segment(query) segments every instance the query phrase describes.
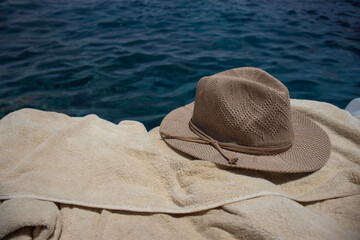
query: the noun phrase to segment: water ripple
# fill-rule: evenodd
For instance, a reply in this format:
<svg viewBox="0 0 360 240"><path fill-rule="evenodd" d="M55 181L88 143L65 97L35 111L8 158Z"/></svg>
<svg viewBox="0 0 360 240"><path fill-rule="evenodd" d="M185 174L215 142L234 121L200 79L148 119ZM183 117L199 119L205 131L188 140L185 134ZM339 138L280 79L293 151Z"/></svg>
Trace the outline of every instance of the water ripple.
<svg viewBox="0 0 360 240"><path fill-rule="evenodd" d="M309 1L305 3L285 0L275 1L262 0L254 2L249 0L176 1L108 1L92 0L88 2L64 0L57 1L3 0L0 4L0 117L14 110L26 107L62 112L75 116L81 116L92 113L116 123L124 119L142 120L149 129L158 125L167 112L194 100L197 82L201 77L232 68L244 66L259 67L269 72L282 81L289 89L291 97L312 99L329 102L343 108L352 98L359 97L360 87L360 32L359 5L357 1Z"/></svg>

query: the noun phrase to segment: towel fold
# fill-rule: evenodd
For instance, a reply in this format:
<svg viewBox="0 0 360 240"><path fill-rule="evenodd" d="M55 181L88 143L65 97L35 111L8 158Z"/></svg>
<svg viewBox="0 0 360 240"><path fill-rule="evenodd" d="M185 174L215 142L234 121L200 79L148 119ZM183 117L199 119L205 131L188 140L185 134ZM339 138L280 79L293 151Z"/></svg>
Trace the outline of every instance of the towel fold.
<svg viewBox="0 0 360 240"><path fill-rule="evenodd" d="M34 239L39 240L54 239L58 239L60 234L62 222L60 212L55 204L51 202L37 200L35 199L11 199L3 202L0 206L0 239L2 239L6 236L11 239Z"/></svg>
<svg viewBox="0 0 360 240"><path fill-rule="evenodd" d="M291 100L292 107L304 113L326 131L330 138L332 146L330 158L326 165L315 173L297 174L283 174L221 167L209 162L192 159L168 147L160 138L158 127L148 132L141 123L133 121L123 121L116 125L92 115L76 118L57 113L26 109L13 112L0 120L0 199L5 200L0 207L5 209L0 212L5 220L0 220L6 230L0 233L5 235L24 227L21 216L28 210L9 212L11 202L17 200L26 206L40 203L59 204L60 217L56 217L56 223L41 225L34 216L34 224L42 230L34 232L39 235L56 238L71 239L86 239L86 234L103 239L116 238L117 234L125 234L128 239L141 237L140 232L154 238L180 238L189 233L194 239L219 238L239 238L244 237L269 239L273 238L311 239L311 233L319 239L351 239L360 236L360 211L359 207L360 181L360 120L330 104L312 101ZM62 231L61 235L54 234L58 228ZM94 223L90 216L100 219ZM262 212L271 218L260 217ZM307 231L301 238L299 233ZM82 230L91 227L87 233Z"/></svg>

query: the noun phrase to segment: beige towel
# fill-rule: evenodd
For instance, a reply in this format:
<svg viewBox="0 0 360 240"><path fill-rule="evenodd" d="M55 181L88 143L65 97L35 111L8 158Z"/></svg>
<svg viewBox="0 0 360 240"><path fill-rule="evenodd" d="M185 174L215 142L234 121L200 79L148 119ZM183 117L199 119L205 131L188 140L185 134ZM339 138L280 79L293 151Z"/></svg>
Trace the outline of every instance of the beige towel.
<svg viewBox="0 0 360 240"><path fill-rule="evenodd" d="M10 199L0 205L0 239L6 236L10 239L22 238L46 239L58 239L61 231L62 224L60 212L54 203L46 201L41 201L34 199ZM32 227L32 231L28 230Z"/></svg>
<svg viewBox="0 0 360 240"><path fill-rule="evenodd" d="M182 238L190 233L195 238L240 238L244 236L256 239L266 238L309 239L314 235L318 239L356 238L360 232L360 136L360 121L346 112L326 103L293 100L292 105L319 124L329 134L333 149L328 163L319 171L309 174L278 174L220 167L208 162L188 159L168 147L160 138L157 127L148 134L140 122L124 121L116 125L92 115L81 118L71 118L62 114L26 109L11 113L0 121L0 199L30 198L60 203L58 207L63 222L61 239L88 239L85 235L106 239L116 238L122 234L130 239L145 236L149 238ZM0 208L0 221L7 225L1 216L8 216Z"/></svg>

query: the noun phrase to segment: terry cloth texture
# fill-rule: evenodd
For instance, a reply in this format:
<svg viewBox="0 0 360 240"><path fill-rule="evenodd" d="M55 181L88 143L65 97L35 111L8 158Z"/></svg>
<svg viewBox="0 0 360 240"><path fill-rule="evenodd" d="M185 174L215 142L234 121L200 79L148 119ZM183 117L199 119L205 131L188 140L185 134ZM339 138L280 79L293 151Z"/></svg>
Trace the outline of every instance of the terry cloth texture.
<svg viewBox="0 0 360 240"><path fill-rule="evenodd" d="M188 238L197 239L358 239L360 235L360 120L330 104L311 101L291 100L292 107L301 112L317 124L329 135L332 147L330 157L324 167L313 173L285 174L221 167L210 162L192 159L172 149L161 139L158 127L148 133L142 124L134 121L124 121L116 125L92 115L80 118L72 118L63 114L27 109L14 112L0 120L0 197L3 201L0 207L0 238L17 239L180 239Z"/></svg>

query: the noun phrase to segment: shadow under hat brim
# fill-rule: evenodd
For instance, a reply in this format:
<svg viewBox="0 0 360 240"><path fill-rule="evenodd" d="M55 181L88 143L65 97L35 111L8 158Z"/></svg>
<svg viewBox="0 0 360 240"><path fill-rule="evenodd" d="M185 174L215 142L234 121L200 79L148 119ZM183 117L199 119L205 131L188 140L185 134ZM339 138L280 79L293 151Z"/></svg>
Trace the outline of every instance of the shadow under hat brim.
<svg viewBox="0 0 360 240"><path fill-rule="evenodd" d="M209 161L218 164L231 167L273 172L281 172L296 173L313 172L323 167L329 158L331 145L328 135L319 126L309 119L304 114L292 109L292 119L294 134L294 141L290 149L281 153L273 155L261 155L247 154L223 149L227 154L238 159L237 164L231 164L211 145L198 143L175 139L165 138L164 141L174 148L192 156L198 159ZM175 109L166 116L161 123L160 127L160 131L169 135L185 137L199 137L189 129L189 122L193 113L194 102L185 106Z"/></svg>

